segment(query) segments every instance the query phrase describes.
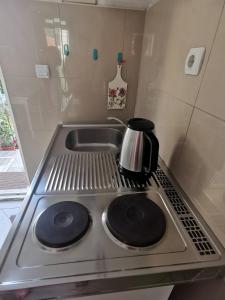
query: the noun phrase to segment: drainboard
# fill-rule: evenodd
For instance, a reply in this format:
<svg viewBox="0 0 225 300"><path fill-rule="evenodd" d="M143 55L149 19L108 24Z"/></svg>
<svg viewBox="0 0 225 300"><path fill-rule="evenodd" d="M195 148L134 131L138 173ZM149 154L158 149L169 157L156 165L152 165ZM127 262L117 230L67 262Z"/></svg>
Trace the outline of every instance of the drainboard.
<svg viewBox="0 0 225 300"><path fill-rule="evenodd" d="M116 154L108 152L77 152L79 153L67 154L56 157L47 180L45 187L45 192L48 193L62 192L77 191L75 192L84 191L93 191L91 190L106 191L123 189L136 189L147 188L151 186L150 179L143 183L139 183L135 181L126 178L119 173L116 160Z"/></svg>

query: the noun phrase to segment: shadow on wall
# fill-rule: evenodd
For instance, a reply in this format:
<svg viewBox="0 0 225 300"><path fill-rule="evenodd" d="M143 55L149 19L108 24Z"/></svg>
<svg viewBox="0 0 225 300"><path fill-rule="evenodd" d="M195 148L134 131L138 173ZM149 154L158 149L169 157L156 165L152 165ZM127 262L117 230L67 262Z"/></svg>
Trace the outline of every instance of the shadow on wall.
<svg viewBox="0 0 225 300"><path fill-rule="evenodd" d="M55 103L55 98L50 95L49 96L49 100L51 100L51 103L52 107L56 106L56 110L58 107L58 112L60 115L59 119L62 120L65 114L70 115L71 113L71 117L74 118L76 117L76 112L79 112L79 108L81 101L80 99L76 97L76 92L73 91L72 81L69 80L63 77L59 77L60 84L61 98L60 100L59 98L60 103ZM56 72L59 68L62 68L62 63L64 60L63 67L65 69L66 69L69 63L68 57L66 55L63 60L60 50L55 46L49 46L48 48L47 46L48 57L52 57L55 63L54 66ZM75 88L76 91L76 85L74 88Z"/></svg>
<svg viewBox="0 0 225 300"><path fill-rule="evenodd" d="M225 155L223 155L223 150L218 147L216 148L215 140L210 143L210 148L208 149L209 145L207 144L205 140L194 140L194 137L192 137L193 131L191 130L188 135L184 143L182 143L183 137L180 138L180 144L178 140L178 146L175 147L168 166L169 168L188 194L196 199L200 200L202 196L206 196L209 198L213 198L213 191L221 189L221 185L225 183L220 180L223 178L225 159ZM203 129L204 128L200 128L198 134L199 135L204 134ZM196 131L199 129L197 127ZM204 123L202 126L204 127Z"/></svg>
<svg viewBox="0 0 225 300"><path fill-rule="evenodd" d="M187 188L187 192L191 192L191 196L197 197L201 194L206 183L209 179L207 176L206 167L201 155L198 152L188 139L185 142L185 135L178 140L177 146L174 149L168 166L177 179L184 188Z"/></svg>
<svg viewBox="0 0 225 300"><path fill-rule="evenodd" d="M181 154L185 141L185 135L182 135L178 140L176 145L172 154L169 162L168 167L171 171L174 171L180 166L179 163L180 158Z"/></svg>
<svg viewBox="0 0 225 300"><path fill-rule="evenodd" d="M169 48L169 43L173 17L176 13L176 8L179 3L173 3L172 0L170 5L162 5L161 6L159 2L153 9L158 10L161 16L160 22L157 22L157 29L154 20L152 22L151 14L151 10L148 11L146 16L144 38L143 36L142 53L142 57L140 71L140 77L138 89L138 95L137 99L139 99L136 109L136 114L140 115L144 113L146 115L151 114L151 110L147 108L150 101L152 101L152 94L155 90L160 91L164 86L164 66L166 65L167 55ZM163 18L164 14L166 14L167 18ZM156 107L154 113L157 114Z"/></svg>

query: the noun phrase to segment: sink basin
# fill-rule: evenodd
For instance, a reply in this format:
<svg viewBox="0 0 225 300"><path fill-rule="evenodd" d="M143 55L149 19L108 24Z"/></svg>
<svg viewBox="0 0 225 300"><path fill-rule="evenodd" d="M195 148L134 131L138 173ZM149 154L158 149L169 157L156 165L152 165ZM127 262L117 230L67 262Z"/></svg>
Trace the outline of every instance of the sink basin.
<svg viewBox="0 0 225 300"><path fill-rule="evenodd" d="M65 144L67 149L74 151L85 152L97 152L102 151L119 152L122 144L123 134L119 130L111 128L80 128L70 131L67 136Z"/></svg>

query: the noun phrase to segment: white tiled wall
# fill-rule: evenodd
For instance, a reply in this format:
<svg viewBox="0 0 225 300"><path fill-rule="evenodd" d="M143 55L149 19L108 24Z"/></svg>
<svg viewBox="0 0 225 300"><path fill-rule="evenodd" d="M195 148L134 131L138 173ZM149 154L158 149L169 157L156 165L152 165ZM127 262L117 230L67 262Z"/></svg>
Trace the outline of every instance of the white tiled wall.
<svg viewBox="0 0 225 300"><path fill-rule="evenodd" d="M225 48L225 19L224 0L170 0L172 1L162 0L147 12L144 34L137 107L136 108L136 116L144 116L153 120L156 125L156 132L159 138L160 146L160 154L181 185L192 200L225 246L225 133L225 86L224 82L225 72L225 62L224 58ZM201 46L206 47L206 55L200 76L190 76L184 74L184 64L189 48Z"/></svg>
<svg viewBox="0 0 225 300"><path fill-rule="evenodd" d="M104 122L109 115L113 115L125 120L134 115L142 41L145 15L144 11L123 10L66 4L51 3L47 1L29 0L8 0L0 2L0 65L3 71L19 134L22 143L25 160L30 178L32 178L57 123L62 122ZM106 107L107 91L107 83L113 79L116 71L117 53L122 51L126 62L123 72L124 79L128 82L128 101L125 111L107 111ZM35 64L48 64L50 68L51 79L35 79ZM63 56L63 46L65 42L69 44L70 56ZM98 61L92 60L92 52L94 48L98 49L99 55Z"/></svg>

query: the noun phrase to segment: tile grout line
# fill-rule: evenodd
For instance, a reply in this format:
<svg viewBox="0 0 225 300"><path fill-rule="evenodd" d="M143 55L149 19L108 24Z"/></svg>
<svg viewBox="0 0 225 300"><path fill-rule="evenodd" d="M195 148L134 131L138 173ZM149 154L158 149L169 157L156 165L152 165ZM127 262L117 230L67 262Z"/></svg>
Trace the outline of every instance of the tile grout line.
<svg viewBox="0 0 225 300"><path fill-rule="evenodd" d="M139 100L140 86L140 75L142 74L143 64L143 59L142 59L144 56L144 42L146 34L145 33L147 26L146 27L147 21L147 16L148 10L147 10L144 15L144 21L143 26L142 39L140 55L139 62L138 78L137 87L136 100L135 104L134 111L133 115L136 116L139 112L140 102L142 102L137 100Z"/></svg>
<svg viewBox="0 0 225 300"><path fill-rule="evenodd" d="M219 117L201 108L197 106L195 106L185 101L180 98L177 97L172 94L167 92L162 89L156 89L157 91L162 92L166 95L173 98L173 99L182 103L192 108L193 110L193 108L198 110L210 116L223 122L225 122L225 119Z"/></svg>
<svg viewBox="0 0 225 300"><path fill-rule="evenodd" d="M197 106L195 106L194 109L195 109L202 112L203 113L207 114L208 116L213 117L213 118L218 120L224 123L225 123L225 119L223 119L213 114L208 112L203 109L202 109Z"/></svg>
<svg viewBox="0 0 225 300"><path fill-rule="evenodd" d="M62 79L62 78L66 80L65 71L65 66L64 59L65 59L64 55L64 51L63 47L64 48L62 36L62 25L61 14L61 10L63 6L63 3L58 2L57 5L58 14L60 27L60 35L61 51L60 55L62 55L62 72L63 76L59 76L58 78L56 77L58 79ZM70 48L70 45L69 46Z"/></svg>
<svg viewBox="0 0 225 300"><path fill-rule="evenodd" d="M216 27L215 33L213 38L212 41L211 47L209 51L208 59L207 59L204 71L201 79L200 82L196 97L195 98L194 104L192 110L191 116L189 122L186 132L183 145L184 144L187 138L193 116L195 109L198 109L210 115L210 113L208 113L200 109L196 106L197 101L202 85L206 72L207 68L211 55L214 45L215 41L221 22L222 15L224 11L225 4L225 0L224 0L220 14L217 26Z"/></svg>
<svg viewBox="0 0 225 300"><path fill-rule="evenodd" d="M137 107L139 106L137 103L139 98L138 95L139 95L140 83L140 76L142 72L141 70L142 68L142 57L144 57L144 52L143 48L145 35L146 22L147 18L147 9L144 14L144 16L143 29L141 34L142 38L140 50L139 64L138 69L138 79L137 84L136 97L136 101L135 103L133 115L135 116L137 111Z"/></svg>
<svg viewBox="0 0 225 300"><path fill-rule="evenodd" d="M205 68L203 72L202 79L201 77L200 82L197 94L195 98L195 101L193 106L196 107L197 100L202 86L203 80L204 80L207 68L211 55L212 51L214 47L216 38L219 28L220 24L221 24L221 20L224 10L225 4L225 0L224 1L220 14L217 26L216 27L215 33L213 39L212 38L212 43L210 48L208 58L206 62Z"/></svg>
<svg viewBox="0 0 225 300"><path fill-rule="evenodd" d="M224 1L220 14L217 26L216 27L215 33L213 38L211 47L209 53L208 60L207 60L203 75L202 75L196 97L195 98L194 105L189 104L182 100L176 97L175 98L175 99L192 107L192 110L190 118L186 131L179 155L179 157L181 156L184 148L184 145L187 139L188 134L191 124L193 116L195 109L199 110L211 116L224 122L225 122L225 121L220 119L209 113L202 110L197 107L196 106L197 99L200 92L203 81L207 68L207 67L211 54L215 41L216 37L221 21L221 20L225 5L225 0ZM168 95L170 95L169 92Z"/></svg>
<svg viewBox="0 0 225 300"><path fill-rule="evenodd" d="M122 52L124 56L125 47L125 33L126 29L127 17L127 11L125 11L124 14L123 29L123 40L122 44L123 42L122 47ZM122 58L125 59L124 57Z"/></svg>
<svg viewBox="0 0 225 300"><path fill-rule="evenodd" d="M182 103L187 105L188 106L193 107L193 105L182 99L176 96L165 90L161 88L158 88L154 90L159 91L164 93L164 94L173 98L178 101L182 102Z"/></svg>

